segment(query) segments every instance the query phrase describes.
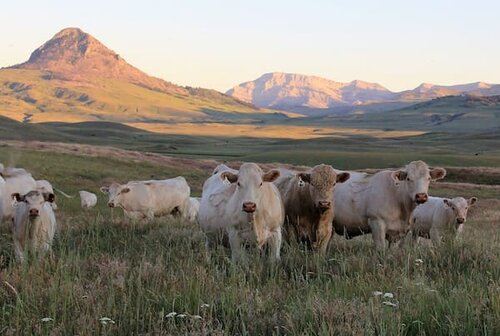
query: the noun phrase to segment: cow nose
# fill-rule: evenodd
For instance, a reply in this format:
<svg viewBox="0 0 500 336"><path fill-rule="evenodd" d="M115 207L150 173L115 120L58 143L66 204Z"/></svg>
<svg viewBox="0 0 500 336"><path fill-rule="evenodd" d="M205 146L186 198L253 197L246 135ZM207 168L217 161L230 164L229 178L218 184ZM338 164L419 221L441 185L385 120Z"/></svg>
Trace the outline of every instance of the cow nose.
<svg viewBox="0 0 500 336"><path fill-rule="evenodd" d="M319 201L318 203L318 207L322 209L329 209L331 206L331 202L329 201Z"/></svg>
<svg viewBox="0 0 500 336"><path fill-rule="evenodd" d="M112 202L109 202L108 205L110 208L114 208L115 206L116 205Z"/></svg>
<svg viewBox="0 0 500 336"><path fill-rule="evenodd" d="M248 213L252 213L256 211L256 204L253 202L246 202L244 203L243 204L243 211L244 211Z"/></svg>
<svg viewBox="0 0 500 336"><path fill-rule="evenodd" d="M465 221L465 219L463 218L457 218L456 220L457 224L463 224Z"/></svg>
<svg viewBox="0 0 500 336"><path fill-rule="evenodd" d="M419 193L415 195L415 199L416 203L420 204L424 203L428 200L428 196L427 193Z"/></svg>
<svg viewBox="0 0 500 336"><path fill-rule="evenodd" d="M29 215L32 216L38 216L39 214L39 210L37 209L30 209L29 211Z"/></svg>

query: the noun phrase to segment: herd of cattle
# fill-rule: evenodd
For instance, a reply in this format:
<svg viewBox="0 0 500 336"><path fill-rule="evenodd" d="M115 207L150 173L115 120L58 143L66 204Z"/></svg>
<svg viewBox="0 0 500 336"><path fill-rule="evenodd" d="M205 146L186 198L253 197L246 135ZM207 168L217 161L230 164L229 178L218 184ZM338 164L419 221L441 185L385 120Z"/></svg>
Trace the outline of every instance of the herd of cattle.
<svg viewBox="0 0 500 336"><path fill-rule="evenodd" d="M279 260L283 234L286 241L294 240L322 253L327 250L333 231L349 239L359 235L371 233L376 247L382 249L391 244L402 242L407 234L413 242L420 237L430 238L434 244L439 244L445 236L452 234L458 236L463 230L468 208L478 200L474 197L467 200L461 197L451 199L427 196L430 181L442 179L447 173L443 168L430 168L424 161L414 161L397 170L382 170L373 174L350 171L339 171L328 165L321 164L303 172L296 172L285 169L271 169L265 173L256 163L243 163L237 171L222 164L216 167L211 176L204 182L201 198L190 197L190 187L183 176L165 180L131 181L125 184L114 183L100 189L108 198L108 206L122 208L127 219L144 220L162 216L177 216L189 221L198 223L206 238L207 251L219 244L229 244L233 262L237 262L242 256L247 245L262 249L266 246L270 259ZM54 187L47 181L34 179L30 173L21 168L5 168L0 165L0 219L12 222L14 249L17 260L23 261L26 251L50 252L56 230L55 201ZM97 204L97 195L86 191L80 191L81 207L92 208Z"/></svg>

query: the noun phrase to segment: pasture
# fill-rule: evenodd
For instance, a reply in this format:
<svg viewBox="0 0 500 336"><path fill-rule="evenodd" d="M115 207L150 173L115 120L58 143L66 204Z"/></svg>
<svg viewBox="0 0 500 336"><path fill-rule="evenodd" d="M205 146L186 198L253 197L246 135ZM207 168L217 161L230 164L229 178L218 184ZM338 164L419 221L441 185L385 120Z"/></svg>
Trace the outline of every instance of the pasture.
<svg viewBox="0 0 500 336"><path fill-rule="evenodd" d="M229 251L221 248L207 262L202 232L194 225L177 220L159 219L149 223L126 223L119 209L109 210L97 188L113 180L156 179L185 175L195 195L199 195L203 181L211 171L206 164L195 165L193 161L159 162L145 156L143 160L100 154L89 156L67 150L56 153L48 147L31 150L0 146L0 163L12 162L31 171L36 178L49 180L57 187L72 195L83 189L98 193L99 205L90 211L80 210L78 198L66 199L57 194L59 228L55 241L53 257L20 265L15 264L10 233L7 224L0 226L0 335L32 334L63 335L199 334L256 335L315 335L349 334L356 335L499 335L500 328L500 190L487 184L494 177L482 175L468 180L474 186L432 185L429 194L475 196L480 199L476 208L469 213L464 242L451 242L438 248L419 246L415 248L391 249L384 254L373 251L371 236L349 240L335 235L326 256L320 257L295 245L284 245L281 264L270 265L257 255L251 252L247 264L234 266L229 261ZM399 158L390 153L381 158L370 152L350 154L357 159L351 162L345 155L343 168L380 167L387 163L396 164L415 154L406 152ZM251 154L236 159L255 158L259 161L279 161L285 154L280 156L271 153ZM307 164L323 162L337 165L319 152L299 161ZM487 165L499 159L492 155L482 160ZM437 151L431 158L447 162ZM460 172L456 172L451 182L460 181Z"/></svg>

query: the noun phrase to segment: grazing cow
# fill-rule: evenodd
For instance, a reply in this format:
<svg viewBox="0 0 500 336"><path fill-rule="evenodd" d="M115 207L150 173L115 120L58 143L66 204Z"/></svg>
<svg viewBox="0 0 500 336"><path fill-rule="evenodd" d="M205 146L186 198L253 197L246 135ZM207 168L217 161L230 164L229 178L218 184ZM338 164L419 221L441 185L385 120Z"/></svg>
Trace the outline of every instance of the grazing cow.
<svg viewBox="0 0 500 336"><path fill-rule="evenodd" d="M377 248L385 249L385 239L392 243L397 241L405 235L409 227L409 219L412 212L418 204L426 202L428 198L428 188L431 181L441 179L446 175L446 171L441 168L430 169L424 161L412 161L404 168L397 170L382 170L372 175L356 172L352 172L349 180L337 186L334 192L336 202L334 206L335 210L334 227L336 232L348 238L371 232Z"/></svg>
<svg viewBox="0 0 500 336"><path fill-rule="evenodd" d="M238 171L225 167L216 171L204 184L198 219L200 226L207 238L207 249L217 243L217 239L227 235L231 249L233 262L237 262L242 257L243 245L250 244L255 245L260 249L266 245L270 247L270 257L274 260L279 260L282 237L281 231L284 218L284 209L278 189L272 182L279 176L279 170L271 170L266 173L257 165L253 163L244 163Z"/></svg>
<svg viewBox="0 0 500 336"><path fill-rule="evenodd" d="M414 241L419 237L430 238L435 246L441 243L443 236L447 236L455 234L456 239L460 236L464 228L469 207L477 202L477 198L473 197L468 200L461 197L457 197L452 199L436 197L429 197L427 202L416 207L410 218L410 228Z"/></svg>
<svg viewBox="0 0 500 336"><path fill-rule="evenodd" d="M112 208L119 207L123 209L126 217L136 220L141 219L151 219L158 217L174 214L179 214L186 216L182 212L189 197L190 189L184 177L180 177L164 180L136 181L131 181L124 185L114 183L108 187L102 187L101 191L109 197L108 206Z"/></svg>
<svg viewBox="0 0 500 336"><path fill-rule="evenodd" d="M4 168L1 166L2 170L0 172L2 179L0 182L0 221L9 221L12 217L15 209L12 207L13 201L11 195L15 193L22 195L24 195L33 190L36 190L36 183L31 174L21 168Z"/></svg>
<svg viewBox="0 0 500 336"><path fill-rule="evenodd" d="M200 199L198 198L193 197L189 197L187 205L187 209L185 209L186 216L185 216L187 220L193 223L197 222L197 217L200 205Z"/></svg>
<svg viewBox="0 0 500 336"><path fill-rule="evenodd" d="M331 166L322 164L314 167L306 172L298 173L284 169L280 169L280 177L274 182L280 192L284 204L286 217L285 222L285 232L290 236L294 236L300 242L305 242L311 247L325 254L332 234L332 223L334 216L334 195L333 193L336 183L342 183L349 179L349 173L346 172L337 174Z"/></svg>
<svg viewBox="0 0 500 336"><path fill-rule="evenodd" d="M37 190L42 193L50 193L54 194L54 190L51 184L46 180L36 180L36 190ZM53 203L50 203L53 209L53 210L57 210L58 208L56 203L55 202L51 202Z"/></svg>
<svg viewBox="0 0 500 336"><path fill-rule="evenodd" d="M81 199L81 207L86 209L93 208L97 203L97 196L93 193L86 191L82 191L79 191L80 201Z"/></svg>
<svg viewBox="0 0 500 336"><path fill-rule="evenodd" d="M33 190L22 196L18 193L14 193L12 197L17 202L14 209L13 224L13 235L15 255L18 261L24 262L24 253L27 249L32 252L51 252L52 241L56 230L56 220L53 209L51 205L55 198L54 193L43 193L37 190Z"/></svg>

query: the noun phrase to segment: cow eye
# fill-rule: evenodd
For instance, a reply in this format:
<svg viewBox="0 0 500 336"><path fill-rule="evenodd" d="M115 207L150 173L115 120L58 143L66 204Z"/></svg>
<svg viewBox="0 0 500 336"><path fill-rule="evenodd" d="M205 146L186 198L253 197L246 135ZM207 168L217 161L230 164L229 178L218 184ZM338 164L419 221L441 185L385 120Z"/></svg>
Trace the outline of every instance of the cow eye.
<svg viewBox="0 0 500 336"><path fill-rule="evenodd" d="M408 177L407 176L406 181L410 181L412 180Z"/></svg>
<svg viewBox="0 0 500 336"><path fill-rule="evenodd" d="M241 186L240 182L237 182L237 186L240 187L241 187Z"/></svg>
<svg viewBox="0 0 500 336"><path fill-rule="evenodd" d="M263 184L263 183L262 181L259 186L260 188Z"/></svg>

